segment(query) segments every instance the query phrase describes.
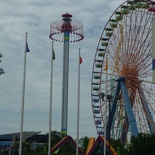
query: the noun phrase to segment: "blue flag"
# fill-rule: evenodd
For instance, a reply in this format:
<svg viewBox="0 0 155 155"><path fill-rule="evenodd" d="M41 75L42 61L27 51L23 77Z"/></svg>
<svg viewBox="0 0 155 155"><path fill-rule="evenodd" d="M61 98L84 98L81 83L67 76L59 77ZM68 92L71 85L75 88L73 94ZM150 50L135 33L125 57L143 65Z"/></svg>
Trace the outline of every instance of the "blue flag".
<svg viewBox="0 0 155 155"><path fill-rule="evenodd" d="M30 52L27 41L26 44L26 52Z"/></svg>

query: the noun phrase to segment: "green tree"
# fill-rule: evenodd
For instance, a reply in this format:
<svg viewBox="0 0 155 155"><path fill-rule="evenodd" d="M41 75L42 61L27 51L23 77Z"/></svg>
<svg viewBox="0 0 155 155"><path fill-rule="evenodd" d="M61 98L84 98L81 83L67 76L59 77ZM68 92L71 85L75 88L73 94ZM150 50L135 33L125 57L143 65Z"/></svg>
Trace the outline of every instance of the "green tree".
<svg viewBox="0 0 155 155"><path fill-rule="evenodd" d="M128 154L131 155L141 155L145 154L149 155L153 154L151 155L155 154L155 134L147 134L142 133L138 134L138 137L132 137L131 139L131 143L128 148L129 152Z"/></svg>
<svg viewBox="0 0 155 155"><path fill-rule="evenodd" d="M79 139L79 147L83 150L81 151L86 152L89 140L90 139L86 136Z"/></svg>
<svg viewBox="0 0 155 155"><path fill-rule="evenodd" d="M4 74L5 72L1 67L0 70L0 75ZM1 59L3 56L0 51L0 61L1 63Z"/></svg>
<svg viewBox="0 0 155 155"><path fill-rule="evenodd" d="M70 142L68 142L63 145L58 153L58 155L75 155L76 154L76 150L75 150Z"/></svg>
<svg viewBox="0 0 155 155"><path fill-rule="evenodd" d="M121 140L120 139L114 140L115 139L110 139L110 145L114 146L112 147L117 151L115 152L120 152L120 155L126 155L127 151L127 150L121 142Z"/></svg>
<svg viewBox="0 0 155 155"><path fill-rule="evenodd" d="M31 142L24 142L23 141L22 146L23 153L31 152Z"/></svg>

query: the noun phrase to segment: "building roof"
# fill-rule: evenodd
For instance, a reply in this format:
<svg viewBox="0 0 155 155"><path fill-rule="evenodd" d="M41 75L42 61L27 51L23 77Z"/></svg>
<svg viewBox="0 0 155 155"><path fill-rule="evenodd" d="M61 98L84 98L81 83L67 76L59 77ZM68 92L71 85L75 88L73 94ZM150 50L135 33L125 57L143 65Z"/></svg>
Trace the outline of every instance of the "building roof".
<svg viewBox="0 0 155 155"><path fill-rule="evenodd" d="M5 140L12 140L14 136L15 137L17 138L15 139L20 139L20 132L16 132L16 133L0 134L0 141ZM26 131L24 132L23 133L23 140L27 139L28 138L38 134L42 132L38 131L29 131L31 132Z"/></svg>

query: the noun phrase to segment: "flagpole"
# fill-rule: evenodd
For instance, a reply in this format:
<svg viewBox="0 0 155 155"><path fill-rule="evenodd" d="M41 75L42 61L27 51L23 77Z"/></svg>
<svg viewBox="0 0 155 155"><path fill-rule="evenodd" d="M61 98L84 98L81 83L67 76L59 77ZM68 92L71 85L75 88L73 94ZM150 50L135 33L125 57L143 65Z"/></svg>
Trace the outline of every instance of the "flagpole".
<svg viewBox="0 0 155 155"><path fill-rule="evenodd" d="M107 110L106 112L107 106L107 88L108 74L108 56L106 53L106 81L105 94L105 113L104 124L105 122L104 127L104 155L106 155L106 138L107 140L106 135L106 125L107 119L106 121L107 115Z"/></svg>
<svg viewBox="0 0 155 155"><path fill-rule="evenodd" d="M80 102L80 62L81 64L80 60L81 62L80 57L81 57L80 54L80 47L79 49L78 63L78 90L77 103L77 138L76 151L76 155L78 155L78 149L79 135L79 116Z"/></svg>
<svg viewBox="0 0 155 155"><path fill-rule="evenodd" d="M50 87L50 98L49 113L49 135L48 139L49 137L48 142L48 155L50 155L51 145L51 132L52 118L52 92L53 78L53 63L54 55L53 54L54 50L53 46L53 42L52 40L52 44L51 59L51 72Z"/></svg>
<svg viewBox="0 0 155 155"><path fill-rule="evenodd" d="M22 101L21 112L21 116L20 131L20 140L19 151L19 155L22 155L22 148L23 134L23 127L24 113L24 106L25 92L25 85L26 71L26 55L27 41L27 34L28 34L26 31L25 40L25 45L24 58L24 62L23 77L23 84L22 97Z"/></svg>

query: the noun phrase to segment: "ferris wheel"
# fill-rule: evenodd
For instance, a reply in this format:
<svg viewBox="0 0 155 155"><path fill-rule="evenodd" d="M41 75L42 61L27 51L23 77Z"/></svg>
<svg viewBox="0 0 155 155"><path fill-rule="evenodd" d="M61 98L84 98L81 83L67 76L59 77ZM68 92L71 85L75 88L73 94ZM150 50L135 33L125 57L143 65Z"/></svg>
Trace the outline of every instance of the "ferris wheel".
<svg viewBox="0 0 155 155"><path fill-rule="evenodd" d="M111 137L116 139L120 138L124 144L129 136L136 136L140 133L155 133L155 84L152 83L152 19L155 18L155 1L137 0L128 0L121 4L113 13L106 24L103 30L98 43L93 65L92 76L91 95L93 116L98 135L104 135L104 128L106 123L106 131L107 139Z"/></svg>

